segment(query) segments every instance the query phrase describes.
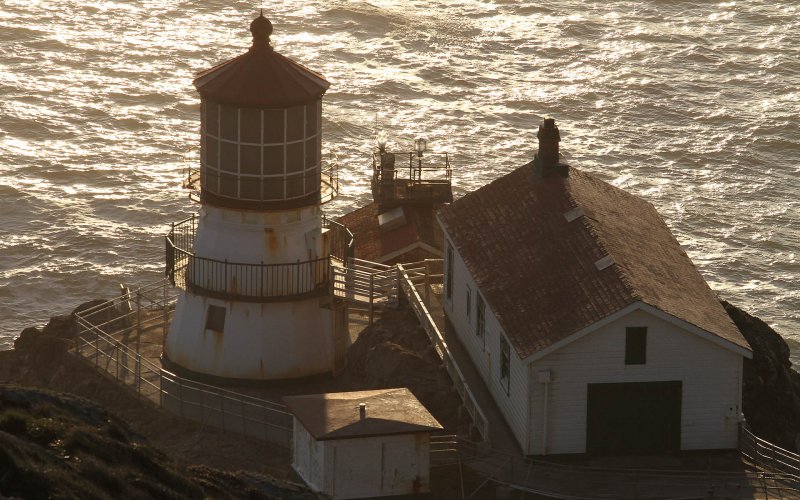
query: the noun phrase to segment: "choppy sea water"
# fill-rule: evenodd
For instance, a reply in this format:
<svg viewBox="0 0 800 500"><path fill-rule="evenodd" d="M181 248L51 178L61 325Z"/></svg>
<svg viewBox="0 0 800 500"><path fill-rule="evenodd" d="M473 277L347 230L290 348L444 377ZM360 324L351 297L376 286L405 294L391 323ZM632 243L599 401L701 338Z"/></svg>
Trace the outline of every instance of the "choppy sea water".
<svg viewBox="0 0 800 500"><path fill-rule="evenodd" d="M746 2L582 0L524 2L513 0L391 0L355 1L287 0L266 3L265 12L276 28L271 40L277 50L324 74L333 83L324 100L324 150L336 153L341 162L342 193L326 210L338 215L369 201L370 154L378 130L384 130L398 147L410 148L414 137L427 137L431 149L451 153L456 194L464 194L530 160L536 148L535 129L545 115L556 117L568 161L654 203L709 283L720 295L766 320L791 340L800 341L800 7L795 0L750 0ZM83 300L111 297L121 282L133 286L161 279L167 226L197 210L180 186L185 167L198 161L199 99L190 83L194 73L245 51L250 45L249 21L257 14L258 2L207 0L44 1L0 0L0 348L7 347L23 327L42 324L53 314L66 313Z"/></svg>

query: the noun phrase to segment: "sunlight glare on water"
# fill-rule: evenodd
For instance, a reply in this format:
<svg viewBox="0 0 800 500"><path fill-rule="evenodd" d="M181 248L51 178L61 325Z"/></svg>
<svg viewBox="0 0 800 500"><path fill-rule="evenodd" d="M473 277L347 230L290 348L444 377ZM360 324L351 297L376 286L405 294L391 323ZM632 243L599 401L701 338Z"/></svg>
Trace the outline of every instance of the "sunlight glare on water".
<svg viewBox="0 0 800 500"><path fill-rule="evenodd" d="M555 116L562 133L562 150L570 163L649 200L658 208L710 285L724 297L766 320L791 340L800 337L799 218L800 15L794 1L780 0L717 3L680 0L649 2L627 0L534 2L430 0L316 1L285 0L264 5L276 29L271 39L277 50L324 74L333 83L324 100L324 150L336 153L342 162L343 193L326 208L336 216L369 201L369 155L378 129L385 130L392 143L408 149L415 137L427 137L431 148L452 154L456 194L462 195L530 160L536 148L535 129L544 116ZM88 299L111 297L120 282L133 286L160 278L163 267L163 237L170 222L185 218L196 209L180 186L184 168L198 160L199 99L191 84L194 73L245 51L250 45L249 23L257 12L257 2L132 0L128 2L4 0L0 9L0 192L4 208L0 228L0 346L7 346L23 327L40 324Z"/></svg>

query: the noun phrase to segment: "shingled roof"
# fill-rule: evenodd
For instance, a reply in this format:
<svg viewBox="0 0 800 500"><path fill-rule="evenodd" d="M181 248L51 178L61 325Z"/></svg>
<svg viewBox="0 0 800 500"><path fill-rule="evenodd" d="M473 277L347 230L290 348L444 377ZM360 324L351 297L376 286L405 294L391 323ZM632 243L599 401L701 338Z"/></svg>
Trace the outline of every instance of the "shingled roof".
<svg viewBox="0 0 800 500"><path fill-rule="evenodd" d="M535 176L532 162L467 195L439 211L439 220L519 356L523 359L638 301L645 303L745 349L750 347L660 216L652 205L587 173L571 168L569 178L556 175L543 178Z"/></svg>
<svg viewBox="0 0 800 500"><path fill-rule="evenodd" d="M432 208L427 205L407 205L402 207L405 223L398 227L387 230L381 230L378 220L379 211L377 203L373 202L342 216L337 220L346 226L353 234L354 238L355 256L361 259L378 262L402 260L403 255L418 247L424 250L440 250L435 253L431 251L431 258L437 255L441 258L442 237L440 229L435 221Z"/></svg>
<svg viewBox="0 0 800 500"><path fill-rule="evenodd" d="M220 103L247 107L266 108L288 107L305 103L321 97L330 85L323 76L274 51L268 42L272 31L272 25L262 14L251 23L251 31L253 35L253 44L249 51L237 57L197 74L194 84L202 97Z"/></svg>

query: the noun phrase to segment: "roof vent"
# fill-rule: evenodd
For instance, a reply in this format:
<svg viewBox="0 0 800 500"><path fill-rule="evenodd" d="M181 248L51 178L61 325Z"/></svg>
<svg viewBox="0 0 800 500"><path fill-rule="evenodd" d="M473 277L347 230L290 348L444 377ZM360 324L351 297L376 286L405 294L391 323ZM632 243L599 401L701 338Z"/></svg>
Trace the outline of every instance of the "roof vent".
<svg viewBox="0 0 800 500"><path fill-rule="evenodd" d="M359 406L359 414L360 420L365 420L366 418L366 404L364 403L360 403Z"/></svg>
<svg viewBox="0 0 800 500"><path fill-rule="evenodd" d="M615 264L613 257L609 255L607 255L600 259L595 262L595 266L599 272Z"/></svg>
<svg viewBox="0 0 800 500"><path fill-rule="evenodd" d="M581 207L575 207L575 208L565 213L564 216L567 222L571 222L579 218L584 215L584 213Z"/></svg>
<svg viewBox="0 0 800 500"><path fill-rule="evenodd" d="M402 206L398 206L393 209L378 215L378 224L381 231L390 231L406 224L406 219Z"/></svg>

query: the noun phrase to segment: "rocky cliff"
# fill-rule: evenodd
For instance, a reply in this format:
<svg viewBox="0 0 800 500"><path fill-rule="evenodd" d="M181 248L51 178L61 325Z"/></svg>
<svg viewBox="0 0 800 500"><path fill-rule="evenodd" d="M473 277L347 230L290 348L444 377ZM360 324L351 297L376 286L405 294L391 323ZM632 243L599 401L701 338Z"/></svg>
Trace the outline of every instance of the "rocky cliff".
<svg viewBox="0 0 800 500"><path fill-rule="evenodd" d="M752 431L757 435L773 443L792 451L800 451L800 374L792 368L789 348L785 340L766 323L727 302L721 301L724 307L753 349L753 360L744 360L743 412Z"/></svg>

